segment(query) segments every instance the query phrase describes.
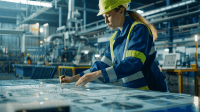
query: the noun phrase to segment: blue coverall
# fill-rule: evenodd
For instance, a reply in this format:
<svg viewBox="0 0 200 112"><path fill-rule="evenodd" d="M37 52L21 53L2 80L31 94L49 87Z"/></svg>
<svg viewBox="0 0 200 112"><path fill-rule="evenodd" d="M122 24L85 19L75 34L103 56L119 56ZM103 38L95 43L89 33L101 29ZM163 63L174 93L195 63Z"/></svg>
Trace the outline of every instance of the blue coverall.
<svg viewBox="0 0 200 112"><path fill-rule="evenodd" d="M85 74L99 70L101 70L105 82L109 82L116 81L122 78L125 87L136 88L146 90L152 90L166 92L167 90L167 86L165 81L165 77L158 67L158 66L154 60L155 60L156 56L156 51L155 46L151 32L147 26L143 24L138 24L133 27L132 32L130 29L134 22L129 16L126 16L125 23L124 21L123 27L121 32L118 28L118 31L112 36L114 36L113 41L113 45L110 44L105 51L104 55L101 60L102 61L96 61L91 67L91 68L79 74L82 76ZM123 59L124 52L128 34L130 34L129 38L129 42L127 46L127 50L125 51L126 55L127 56ZM112 49L113 51L113 57L112 54Z"/></svg>

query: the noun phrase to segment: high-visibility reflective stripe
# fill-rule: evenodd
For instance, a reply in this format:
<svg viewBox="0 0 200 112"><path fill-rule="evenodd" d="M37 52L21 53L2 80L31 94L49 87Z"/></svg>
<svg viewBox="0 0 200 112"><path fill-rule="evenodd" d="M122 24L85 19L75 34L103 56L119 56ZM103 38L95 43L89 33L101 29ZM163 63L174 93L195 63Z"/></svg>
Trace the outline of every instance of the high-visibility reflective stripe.
<svg viewBox="0 0 200 112"><path fill-rule="evenodd" d="M101 60L101 61L110 66L112 65L112 61L106 57L104 55Z"/></svg>
<svg viewBox="0 0 200 112"><path fill-rule="evenodd" d="M143 86L145 87L137 88L138 89L145 90L149 90L149 87L147 86Z"/></svg>
<svg viewBox="0 0 200 112"><path fill-rule="evenodd" d="M92 73L91 72L88 68L88 70L83 71L84 74Z"/></svg>
<svg viewBox="0 0 200 112"><path fill-rule="evenodd" d="M113 47L115 40L109 42L111 43L110 46L111 44L110 48L111 46L111 56L114 58L115 57L113 49Z"/></svg>
<svg viewBox="0 0 200 112"><path fill-rule="evenodd" d="M128 39L130 38L130 34L133 29L135 26L135 25L140 24L142 24L146 26L148 30L150 35L152 36L152 34L150 28L145 24L139 21L135 21L132 25L129 32L127 40Z"/></svg>
<svg viewBox="0 0 200 112"><path fill-rule="evenodd" d="M136 20L132 25L129 31L129 33L127 39L129 40L131 32L135 26L136 24L137 26L138 22Z"/></svg>
<svg viewBox="0 0 200 112"><path fill-rule="evenodd" d="M154 46L153 45L149 54L150 55L152 55L155 51L156 53L156 47Z"/></svg>
<svg viewBox="0 0 200 112"><path fill-rule="evenodd" d="M132 50L127 51L127 47L129 43L130 35L135 25L140 24L141 24L145 25L148 29L150 35L152 36L152 35L151 31L149 27L143 23L139 21L135 21L132 25L129 31L127 38L126 44L125 46L122 60L124 60L125 57L135 57L141 59L141 63L142 61L143 65L146 59L146 56L141 52L133 50L131 51ZM140 71L141 72L137 72L136 74L123 78L122 79L124 83L125 83L139 79L144 77L143 73ZM108 67L110 68L106 68L106 70L110 80L110 82L117 80L117 76L113 68L114 67ZM117 33L117 31L111 36L110 41L110 48L112 60L112 65L113 63L115 55L114 57L114 55L113 46L115 41L114 38ZM143 87L137 89L149 90L148 86L143 86L145 87ZM154 51L150 52L151 53Z"/></svg>
<svg viewBox="0 0 200 112"><path fill-rule="evenodd" d="M115 40L114 41L115 36L117 33L117 31L111 36L110 41L110 49L112 58L116 57L114 56L113 47Z"/></svg>
<svg viewBox="0 0 200 112"><path fill-rule="evenodd" d="M129 41L130 37L130 35L135 25L139 23L136 21L132 24L132 25L129 31L126 42L123 54L122 60L124 60L126 56L126 52L128 48Z"/></svg>
<svg viewBox="0 0 200 112"><path fill-rule="evenodd" d="M139 21L135 21L132 25L130 29L127 37L126 44L124 50L123 56L122 60L124 60L126 53L128 44L129 44L130 35L132 31L135 26L135 25L140 24L141 24L145 25L148 29L150 35L152 36L151 31L148 26L143 23Z"/></svg>
<svg viewBox="0 0 200 112"><path fill-rule="evenodd" d="M141 59L142 63L144 64L144 63L146 59L146 57L142 52L133 50L128 50L126 53L126 57L133 57Z"/></svg>
<svg viewBox="0 0 200 112"><path fill-rule="evenodd" d="M127 77L122 78L123 83L127 83L133 81L144 77L143 73L141 72L143 71L140 71L136 73Z"/></svg>
<svg viewBox="0 0 200 112"><path fill-rule="evenodd" d="M112 82L117 80L117 76L113 67L113 66L106 68L106 71L108 75L110 82Z"/></svg>
<svg viewBox="0 0 200 112"><path fill-rule="evenodd" d="M152 32L151 34L151 29L145 24L141 22L141 24L145 25L148 29L150 35L153 37Z"/></svg>
<svg viewBox="0 0 200 112"><path fill-rule="evenodd" d="M132 32L132 28L133 29L135 25L140 24L142 24L146 26L148 30L150 35L152 36L151 29L145 24L139 21L135 21L132 26L131 29Z"/></svg>

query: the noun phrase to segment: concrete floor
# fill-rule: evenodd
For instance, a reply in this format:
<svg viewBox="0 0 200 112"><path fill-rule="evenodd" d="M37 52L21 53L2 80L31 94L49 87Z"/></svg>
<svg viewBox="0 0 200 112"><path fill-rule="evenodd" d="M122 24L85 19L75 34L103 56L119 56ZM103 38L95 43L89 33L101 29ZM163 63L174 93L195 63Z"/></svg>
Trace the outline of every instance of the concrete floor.
<svg viewBox="0 0 200 112"><path fill-rule="evenodd" d="M194 77L183 76L183 93L192 95L193 97L194 93ZM178 85L178 75L170 75L170 78L168 75L167 78L168 80L168 76L169 78L173 83L172 85L169 81L168 85L169 91L172 93L178 93L179 90ZM23 78L17 78L12 74L14 73L0 73L0 80L18 80ZM54 77L54 78L58 78L58 74L56 73ZM28 79L31 77L26 77L23 79ZM200 88L199 86L199 90L200 92Z"/></svg>

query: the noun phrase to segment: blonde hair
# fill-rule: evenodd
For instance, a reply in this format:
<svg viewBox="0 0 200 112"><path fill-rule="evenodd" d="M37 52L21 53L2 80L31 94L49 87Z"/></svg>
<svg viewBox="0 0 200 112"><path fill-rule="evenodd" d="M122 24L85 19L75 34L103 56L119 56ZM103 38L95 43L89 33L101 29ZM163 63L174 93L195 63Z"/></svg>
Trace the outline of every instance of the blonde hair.
<svg viewBox="0 0 200 112"><path fill-rule="evenodd" d="M149 27L151 31L153 36L153 37L154 42L157 38L158 37L156 28L151 24L148 23L146 19L136 12L135 11L131 11L131 14L128 14L130 18L131 17L134 21L140 21ZM121 6L117 6L119 7L114 9L117 13L118 12L120 8L124 8L125 10L124 16L125 14L126 16L126 9L123 5L119 5Z"/></svg>

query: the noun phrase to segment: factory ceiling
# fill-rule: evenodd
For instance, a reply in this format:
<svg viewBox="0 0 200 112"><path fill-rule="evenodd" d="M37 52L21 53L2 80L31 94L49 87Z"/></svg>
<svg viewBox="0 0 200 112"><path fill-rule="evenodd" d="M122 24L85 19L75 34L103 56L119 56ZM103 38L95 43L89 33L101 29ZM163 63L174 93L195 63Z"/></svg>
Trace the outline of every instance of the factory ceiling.
<svg viewBox="0 0 200 112"><path fill-rule="evenodd" d="M2 22L10 22L15 23L17 18L17 14L21 13L25 14L23 15L26 19L26 14L27 16L37 11L37 8L33 6L28 6L28 8L27 10L27 6L22 4L23 5L18 4L18 5L13 3L0 1L1 2L0 7L0 8L2 12L0 12L0 19L7 19L7 21L2 20ZM139 8L145 12L151 10L156 9L161 7L166 6L166 0L134 0L134 1L132 0L130 7L131 9L135 9ZM43 21L46 18L52 18L52 23L58 22L58 19L59 13L58 9L55 9L55 5L53 5L54 7L45 12L42 13L43 17L38 17L33 19L39 20L41 20L37 22ZM67 17L68 11L68 4L65 2L68 0L60 0L60 2L58 2L57 7L62 7L63 13L63 22L65 23ZM93 12L89 11L87 12L89 16L87 16L87 23L91 23L97 21L104 18L100 17L96 17L96 14L99 12ZM98 1L100 0L85 0L86 1L86 8L98 11ZM75 6L81 8L83 8L83 0L75 0ZM170 4L181 2L181 0L170 0ZM79 9L79 11L81 14L80 20L81 19L83 18L83 11ZM42 0L41 1L51 2L54 0ZM51 17L56 15L57 19ZM28 12L25 11L29 10L28 11ZM44 19L42 19L40 18L44 18ZM36 1L38 0L35 0ZM147 7L144 7L145 6ZM57 25L58 27L58 24Z"/></svg>
<svg viewBox="0 0 200 112"><path fill-rule="evenodd" d="M162 41L167 40L170 36L174 38L185 38L193 36L195 34L199 33L199 25L191 25L199 22L199 18L200 10L199 12L200 5L198 1L194 0L132 0L130 7L130 9L135 11L140 10L144 11L143 16L152 24L158 29L158 33L159 37L158 40ZM61 0L57 3L57 9L54 2L53 7L48 9L48 10L41 13L38 9L42 9L40 7L30 6L26 5L0 1L0 22L5 23L16 23L17 20L21 19L22 21L26 19L35 12L40 13L24 23L33 24L37 22L41 24L49 23L50 26L58 27L59 15L59 7L62 7L62 25L66 25L66 21L68 16L68 5L67 0ZM103 16L96 16L98 12L98 4L99 0L80 0L75 0L75 9L77 9L81 15L78 19L83 19L83 11L84 11L83 7L84 1L86 2L87 13L86 14L86 24L93 23L97 21L103 20ZM96 33L100 33L105 32L106 28L105 25L98 30L92 31L88 33L83 35L90 37ZM41 1L51 2L54 0L42 0ZM189 25L188 27L181 28L179 27ZM167 9L167 4L171 7ZM164 7L168 10L163 10ZM157 11L156 13L152 12L153 11ZM187 4L186 2L192 2ZM173 34L169 33L173 31ZM176 6L171 5L177 5Z"/></svg>

